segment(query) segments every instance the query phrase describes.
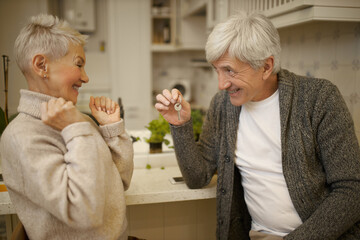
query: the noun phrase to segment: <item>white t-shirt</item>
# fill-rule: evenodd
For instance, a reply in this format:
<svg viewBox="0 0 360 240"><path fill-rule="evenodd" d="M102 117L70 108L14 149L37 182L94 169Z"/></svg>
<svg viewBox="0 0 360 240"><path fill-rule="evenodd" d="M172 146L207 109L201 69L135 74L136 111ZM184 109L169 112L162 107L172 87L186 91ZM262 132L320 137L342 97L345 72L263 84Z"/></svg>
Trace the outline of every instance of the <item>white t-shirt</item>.
<svg viewBox="0 0 360 240"><path fill-rule="evenodd" d="M241 173L246 203L250 214L252 218L252 230L258 231L280 236L285 236L299 226L302 222L291 201L283 173L282 168L281 145L280 120L279 99L279 94L277 90L273 95L263 101L255 102L248 102L242 106L237 136L237 143L235 152L236 156L235 162Z"/></svg>

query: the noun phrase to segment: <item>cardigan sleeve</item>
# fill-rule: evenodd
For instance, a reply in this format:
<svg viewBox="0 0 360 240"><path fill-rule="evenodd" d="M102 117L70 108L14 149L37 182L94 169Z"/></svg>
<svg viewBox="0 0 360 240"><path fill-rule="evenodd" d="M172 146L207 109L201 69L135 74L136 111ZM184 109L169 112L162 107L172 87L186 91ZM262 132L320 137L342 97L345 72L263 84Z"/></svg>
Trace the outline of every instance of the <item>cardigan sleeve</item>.
<svg viewBox="0 0 360 240"><path fill-rule="evenodd" d="M217 137L216 132L218 129L216 126L217 118L216 114L217 108L217 99L216 95L212 100L203 125L203 130L197 143L195 142L193 132L192 124L191 120L183 125L179 126L175 126L171 125L171 133L173 138L176 156L178 161L179 166L186 183L189 188L200 188L209 184L216 170L217 165L216 162L219 146L217 143Z"/></svg>

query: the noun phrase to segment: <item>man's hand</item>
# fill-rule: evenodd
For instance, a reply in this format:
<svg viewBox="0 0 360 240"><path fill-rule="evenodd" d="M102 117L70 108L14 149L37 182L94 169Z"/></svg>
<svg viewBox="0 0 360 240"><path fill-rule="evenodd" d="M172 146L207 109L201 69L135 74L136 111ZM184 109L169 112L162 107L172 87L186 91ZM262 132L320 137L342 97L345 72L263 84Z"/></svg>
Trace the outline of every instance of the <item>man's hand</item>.
<svg viewBox="0 0 360 240"><path fill-rule="evenodd" d="M95 98L91 96L89 105L92 114L99 123L100 125L104 125L113 123L117 122L121 120L120 115L120 108L118 104L109 98L103 96L99 97L95 97Z"/></svg>
<svg viewBox="0 0 360 240"><path fill-rule="evenodd" d="M60 131L64 129L67 126L74 123L86 121L81 113L74 105L71 101L67 101L61 97L56 99L52 99L48 102L43 102L41 106L41 120L47 125L51 126L51 127Z"/></svg>
<svg viewBox="0 0 360 240"><path fill-rule="evenodd" d="M181 125L187 122L191 119L191 108L190 104L186 101L184 99L179 90L175 89L172 89L170 93L170 90L164 89L162 93L163 94L158 94L156 97L157 102L155 105L155 107L160 113L164 118L168 122L173 125ZM181 103L180 117L180 121L178 117L178 112L175 110L174 105L177 103Z"/></svg>

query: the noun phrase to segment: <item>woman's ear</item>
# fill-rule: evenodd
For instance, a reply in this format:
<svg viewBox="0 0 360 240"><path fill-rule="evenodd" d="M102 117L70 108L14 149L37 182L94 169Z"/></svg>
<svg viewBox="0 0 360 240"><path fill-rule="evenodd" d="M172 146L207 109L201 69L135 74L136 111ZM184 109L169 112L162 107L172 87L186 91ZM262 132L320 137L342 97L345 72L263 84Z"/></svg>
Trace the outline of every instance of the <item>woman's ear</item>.
<svg viewBox="0 0 360 240"><path fill-rule="evenodd" d="M266 59L263 69L263 79L266 80L272 73L274 65L274 58L275 57L271 56L270 57Z"/></svg>
<svg viewBox="0 0 360 240"><path fill-rule="evenodd" d="M32 67L35 73L41 78L47 78L47 57L42 54L38 54L34 56L32 60Z"/></svg>

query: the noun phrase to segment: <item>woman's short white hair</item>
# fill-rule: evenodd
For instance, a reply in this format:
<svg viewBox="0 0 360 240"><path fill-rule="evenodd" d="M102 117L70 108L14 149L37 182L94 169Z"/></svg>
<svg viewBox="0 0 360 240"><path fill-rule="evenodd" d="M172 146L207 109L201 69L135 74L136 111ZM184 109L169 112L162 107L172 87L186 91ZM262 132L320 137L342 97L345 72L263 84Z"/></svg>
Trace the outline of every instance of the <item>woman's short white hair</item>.
<svg viewBox="0 0 360 240"><path fill-rule="evenodd" d="M224 54L228 51L228 53L231 57L235 57L239 60L249 64L254 69L258 69L264 66L265 60L272 55L274 58L273 74L279 72L280 68L280 54L281 50L280 43L280 38L277 30L270 20L260 13L249 13L241 12L231 16L229 19L222 23L217 24L209 36L206 45L206 57L208 62L212 63L216 61Z"/></svg>
<svg viewBox="0 0 360 240"><path fill-rule="evenodd" d="M66 21L61 20L57 17L52 15L40 14L31 18L30 23L21 30L15 42L14 48L15 56L18 65L22 72L25 73L30 69L32 58L37 54L43 54L52 60L60 58L67 54L69 47L69 42L78 45L84 46L86 42L87 36L81 34L70 26Z"/></svg>

